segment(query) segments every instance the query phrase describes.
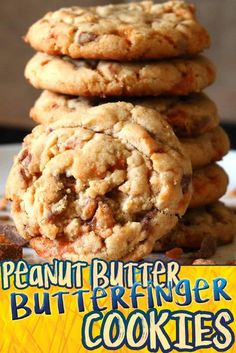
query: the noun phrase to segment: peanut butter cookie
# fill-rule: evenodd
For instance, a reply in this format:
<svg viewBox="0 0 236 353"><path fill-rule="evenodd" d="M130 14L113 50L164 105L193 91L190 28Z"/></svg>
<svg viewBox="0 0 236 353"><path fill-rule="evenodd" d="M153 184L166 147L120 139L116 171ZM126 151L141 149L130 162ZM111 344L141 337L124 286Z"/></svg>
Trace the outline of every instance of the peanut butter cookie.
<svg viewBox="0 0 236 353"><path fill-rule="evenodd" d="M199 53L210 45L208 33L196 20L194 7L182 1L169 1L163 4L154 4L151 0L143 2L101 6L85 8L78 7L64 8L47 14L30 28L25 39L38 51L54 55L67 55L73 58L124 60L153 59Z"/></svg>
<svg viewBox="0 0 236 353"><path fill-rule="evenodd" d="M203 104L202 109L194 105L194 97L179 97L136 99L132 99L133 104L138 104L155 109L160 117L165 119L179 136L183 136L190 132L196 133L195 137L180 138L183 147L190 158L194 169L203 167L213 162L221 160L228 152L230 147L229 139L226 133L220 126L212 130L213 126L218 124L218 117L213 103L203 94L195 94L196 98L196 105L200 100ZM67 96L45 91L41 96L31 111L31 115L35 120L44 122L46 124L51 121L56 121L62 118L69 119L76 119L94 105L101 104L101 99L97 98L82 98L84 97L71 98ZM196 132L212 129L209 131L198 136ZM207 106L209 107L208 114L203 109ZM193 129L198 125L198 130Z"/></svg>
<svg viewBox="0 0 236 353"><path fill-rule="evenodd" d="M211 163L221 160L229 151L230 147L230 143L229 138L225 131L221 127L217 127L217 128L207 133L200 135L196 137L181 138L180 140L183 147L186 153L190 158L194 169L199 168L206 166Z"/></svg>
<svg viewBox="0 0 236 353"><path fill-rule="evenodd" d="M188 210L187 212L174 229L168 234L157 241L154 250L157 251L165 251L169 249L177 247L191 249L199 249L204 239L211 237L217 241L217 245L227 244L233 241L233 239L236 234L236 217L235 213L221 202L218 202L205 207Z"/></svg>
<svg viewBox="0 0 236 353"><path fill-rule="evenodd" d="M20 235L29 240L40 256L74 260L90 260L95 257L111 260L117 259L138 260L151 252L156 240L171 230L177 222L179 216L184 214L191 198L192 191L191 182L192 176L191 165L173 131L155 110L126 103L108 103L87 110L85 114L75 118L62 119L52 125L46 126L39 125L25 140L21 151L16 159L7 182L6 196L13 201L12 212L15 223Z"/></svg>
<svg viewBox="0 0 236 353"><path fill-rule="evenodd" d="M195 207L199 207L207 205L215 202L222 197L225 193L227 189L228 183L228 177L225 171L221 167L216 164L212 164L204 168L199 169L194 171L193 176L193 194L192 199L190 203L190 207L194 208Z"/></svg>
<svg viewBox="0 0 236 353"><path fill-rule="evenodd" d="M102 97L111 96L144 96L173 95L186 95L193 92L198 92L202 90L213 82L215 78L215 70L213 65L207 58L200 56L189 58L170 59L167 61L154 61L127 63L129 62L96 61L74 60L68 57L56 57L41 53L37 53L28 63L25 71L25 75L32 85L37 88L50 90L58 93L81 96L98 96Z"/></svg>
<svg viewBox="0 0 236 353"><path fill-rule="evenodd" d="M190 95L177 97L173 96L169 97L158 97L136 98L138 99L129 98L128 102L152 108L158 111L160 115L168 121L178 136L196 136L212 130L219 125L219 117L215 103L203 93L197 93ZM74 97L63 95L48 91L44 91L40 96L31 110L30 114L33 120L41 124L49 124L62 118L68 116L75 116L82 113L91 107L102 104L107 103L107 100L95 97L88 98L82 97ZM112 101L116 101L120 98L112 99ZM125 96L121 99L124 100Z"/></svg>

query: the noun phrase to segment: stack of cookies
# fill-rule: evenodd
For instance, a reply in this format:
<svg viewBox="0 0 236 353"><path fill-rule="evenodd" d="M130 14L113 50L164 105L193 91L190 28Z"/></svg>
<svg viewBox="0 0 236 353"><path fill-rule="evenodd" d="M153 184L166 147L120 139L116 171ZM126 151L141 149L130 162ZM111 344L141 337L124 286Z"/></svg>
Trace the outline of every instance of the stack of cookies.
<svg viewBox="0 0 236 353"><path fill-rule="evenodd" d="M228 179L224 171L216 164L229 150L229 139L220 125L216 105L202 91L215 81L215 69L210 60L200 54L209 44L209 36L195 18L194 8L180 0L176 0L154 5L151 1L89 8L72 7L49 13L29 29L26 39L38 52L27 64L25 75L33 86L44 90L31 111L31 117L39 124L25 140L22 150L16 159L7 183L7 197L13 201L12 212L19 233L26 238L42 257L90 261L94 256L106 259L140 260L154 250L161 251L177 247L192 249L207 248L211 253L216 245L232 241L236 228L235 216L227 207L218 201L226 191Z"/></svg>

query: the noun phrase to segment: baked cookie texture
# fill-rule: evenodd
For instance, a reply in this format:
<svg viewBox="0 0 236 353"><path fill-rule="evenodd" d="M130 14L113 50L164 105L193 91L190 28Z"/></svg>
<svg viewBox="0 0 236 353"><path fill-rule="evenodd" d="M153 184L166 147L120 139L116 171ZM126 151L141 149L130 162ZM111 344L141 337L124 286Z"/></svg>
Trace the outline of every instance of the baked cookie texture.
<svg viewBox="0 0 236 353"><path fill-rule="evenodd" d="M229 138L224 129L219 126L217 128L211 131L196 137L181 138L180 140L183 147L186 153L190 158L194 169L203 167L214 162L219 161L229 152L230 147L230 143Z"/></svg>
<svg viewBox="0 0 236 353"><path fill-rule="evenodd" d="M194 136L206 133L216 128L219 124L219 117L216 105L208 96L202 93L194 93L188 96L181 96L177 97L173 96L169 97L163 97L129 98L128 101L136 105L141 105L155 109L171 126L176 134L181 137ZM94 106L107 103L107 100L96 97L73 97L48 91L43 91L31 110L30 115L33 120L40 124L50 124L64 117L73 116L86 112L87 109ZM121 100L119 98L110 99L110 101L114 101ZM125 97L122 97L122 101L125 101Z"/></svg>
<svg viewBox="0 0 236 353"><path fill-rule="evenodd" d="M210 238L215 239L218 245L224 245L232 242L236 232L236 217L235 213L221 202L218 202L202 208L198 208L189 210L187 212L174 229L169 233L156 242L154 250L158 252L161 251L165 251L177 247L188 249L199 249L205 239Z"/></svg>
<svg viewBox="0 0 236 353"><path fill-rule="evenodd" d="M197 54L209 46L210 42L208 33L196 20L194 7L182 1L170 1L163 4L155 4L151 1L144 2L83 8L79 7L63 8L55 12L50 12L30 28L25 38L37 51L44 52L53 55L67 55L73 58L122 60L154 59L171 57L189 54Z"/></svg>
<svg viewBox="0 0 236 353"><path fill-rule="evenodd" d="M174 129L175 133L179 132L178 136L184 135L189 131L193 131L197 132L193 127L200 126L200 131L209 129L215 125L217 126L218 118L217 111L213 102L202 94L196 94L191 97L186 98L187 105L185 102L185 97L173 97L138 99L132 99L132 103L136 105L139 104L143 106L153 108L158 112L157 116L166 120ZM38 120L43 120L47 125L47 121L57 121L63 118L77 120L80 115L85 113L91 106L101 104L101 99L97 98L86 98L82 97L72 98L68 96L56 94L45 90L42 94L31 111L31 116ZM203 167L209 164L222 159L228 152L230 147L229 138L223 129L219 126L205 133L187 138L179 138L186 153L190 158L194 169ZM203 109L208 105L209 117ZM197 107L199 101L203 103L201 107ZM196 95L196 101L194 98ZM204 121L206 124L204 127Z"/></svg>
<svg viewBox="0 0 236 353"><path fill-rule="evenodd" d="M174 133L165 120L160 118L155 110L126 103L107 103L87 110L85 114L76 118L62 119L52 125L46 126L39 125L25 140L22 149L16 159L7 182L6 196L13 201L12 210L13 218L20 235L29 240L40 256L74 260L80 259L89 261L95 257L111 260L119 259L130 260L138 260L151 252L156 240L171 230L186 210L190 201L192 192L191 180L192 176L191 165Z"/></svg>
<svg viewBox="0 0 236 353"><path fill-rule="evenodd" d="M216 164L211 164L204 168L199 169L194 171L193 178L193 193L190 205L191 208L204 206L215 202L221 198L226 192L229 180L227 175L223 168Z"/></svg>
<svg viewBox="0 0 236 353"><path fill-rule="evenodd" d="M202 56L190 58L181 58L162 61L149 61L129 63L127 62L122 63L111 61L96 61L74 60L66 56L62 57L51 56L44 53L37 53L28 63L25 70L25 76L35 88L44 89L64 94L82 96L98 96L102 97L111 96L142 96L175 95L186 95L193 92L199 92L214 82L215 76L215 69L210 60Z"/></svg>

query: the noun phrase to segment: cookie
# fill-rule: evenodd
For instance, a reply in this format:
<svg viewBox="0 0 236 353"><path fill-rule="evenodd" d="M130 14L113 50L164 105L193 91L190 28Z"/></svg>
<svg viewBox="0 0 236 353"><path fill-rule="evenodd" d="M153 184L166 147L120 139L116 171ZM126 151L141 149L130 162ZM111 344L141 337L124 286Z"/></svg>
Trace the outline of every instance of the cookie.
<svg viewBox="0 0 236 353"><path fill-rule="evenodd" d="M170 233L158 240L155 246L155 251L165 251L172 248L178 247L186 249L199 249L201 246L204 239L211 237L217 241L217 245L221 245L231 243L236 233L236 216L233 211L226 206L221 201L202 208L198 208L189 210L187 212L174 229Z"/></svg>
<svg viewBox="0 0 236 353"><path fill-rule="evenodd" d="M28 63L25 70L25 75L32 85L37 88L50 90L58 93L82 96L98 96L102 97L109 96L156 96L165 94L174 95L186 95L192 92L198 92L214 82L215 77L215 70L212 63L206 58L201 56L190 58L169 59L169 61L124 63L104 61L95 61L73 60L68 57L55 57L42 53L37 53Z"/></svg>
<svg viewBox="0 0 236 353"><path fill-rule="evenodd" d="M40 256L74 260L79 259L89 261L95 257L111 260L115 259L138 260L151 251L156 240L174 227L179 216L184 214L189 204L192 192L191 181L191 163L184 153L180 143L165 120L160 118L158 113L154 110L126 103L108 103L87 110L85 114L75 119L63 119L49 126L38 125L25 140L23 148L16 159L7 182L6 196L13 201L12 210L13 218L20 235L29 240Z"/></svg>
<svg viewBox="0 0 236 353"><path fill-rule="evenodd" d="M158 111L163 118L165 118L172 127L178 136L195 136L212 130L219 125L219 117L215 103L203 93L197 93L187 96L173 97L157 97L130 99L128 100L132 103L152 108ZM59 94L48 91L44 91L40 96L36 102L30 113L32 119L36 121L37 123L48 124L52 123L66 116L75 116L84 112L90 107L106 103L105 99L94 97L89 98L81 97L73 97Z"/></svg>
<svg viewBox="0 0 236 353"><path fill-rule="evenodd" d="M193 176L193 192L192 199L190 205L191 208L204 206L215 202L223 196L226 192L228 184L228 177L225 171L221 167L216 164L213 164L201 169L199 169L194 171Z"/></svg>
<svg viewBox="0 0 236 353"><path fill-rule="evenodd" d="M230 142L227 134L221 127L217 127L217 128L207 133L200 135L196 137L181 138L180 140L183 147L186 153L190 158L192 162L192 165L194 169L203 167L209 164L214 162L219 161L229 152L230 146Z"/></svg>
<svg viewBox="0 0 236 353"><path fill-rule="evenodd" d="M166 119L174 129L175 133L179 136L195 131L195 133L209 129L215 125L217 126L219 120L216 111L215 105L203 94L195 94L191 97L176 97L136 99L132 99L133 104L139 104L157 110L161 117ZM82 97L72 98L47 91L44 91L31 111L31 116L36 120L40 120L46 124L49 121L56 121L62 118L75 119L92 106L101 104L101 99L97 98L86 98ZM225 132L220 126L208 132L195 137L181 138L180 140L186 152L191 159L193 168L200 168L216 161L220 160L228 153L230 146L229 138ZM204 107L209 107L208 112L212 113L207 117L206 112L204 116ZM202 107L198 108L197 103L202 102ZM198 130L193 129L198 125ZM206 124L204 127L204 120Z"/></svg>
<svg viewBox="0 0 236 353"><path fill-rule="evenodd" d="M151 1L144 2L83 8L79 7L63 8L55 12L50 12L40 20L30 27L25 39L36 51L45 52L52 55L67 55L73 58L122 60L153 59L199 53L210 45L208 32L196 21L194 7L181 1L170 1L163 4L155 4Z"/></svg>

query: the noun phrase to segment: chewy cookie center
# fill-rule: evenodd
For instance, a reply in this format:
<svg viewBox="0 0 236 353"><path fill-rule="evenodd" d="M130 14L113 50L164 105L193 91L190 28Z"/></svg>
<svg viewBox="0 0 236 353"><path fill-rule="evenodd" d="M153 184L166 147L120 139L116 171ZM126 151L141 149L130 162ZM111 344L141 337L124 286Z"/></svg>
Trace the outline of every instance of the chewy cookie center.
<svg viewBox="0 0 236 353"><path fill-rule="evenodd" d="M31 175L32 168L30 159L27 163L21 161L21 167L25 169L23 175L30 175L27 179L28 188L23 201L25 210L29 217L29 222L39 224L38 233L46 237L56 238L65 235L71 241L86 233L93 232L102 238L106 238L112 235L112 228L118 224L122 226L130 222L141 222L147 228L148 219L145 214L155 208L150 179L153 175L152 163L136 149L127 146L118 139L101 133L91 133L86 129L79 128L73 135L69 134L69 139L65 128L51 133L41 156L41 166L43 170L40 177ZM30 217L33 208L36 219ZM31 237L38 234L30 234ZM31 185L28 184L31 179Z"/></svg>

